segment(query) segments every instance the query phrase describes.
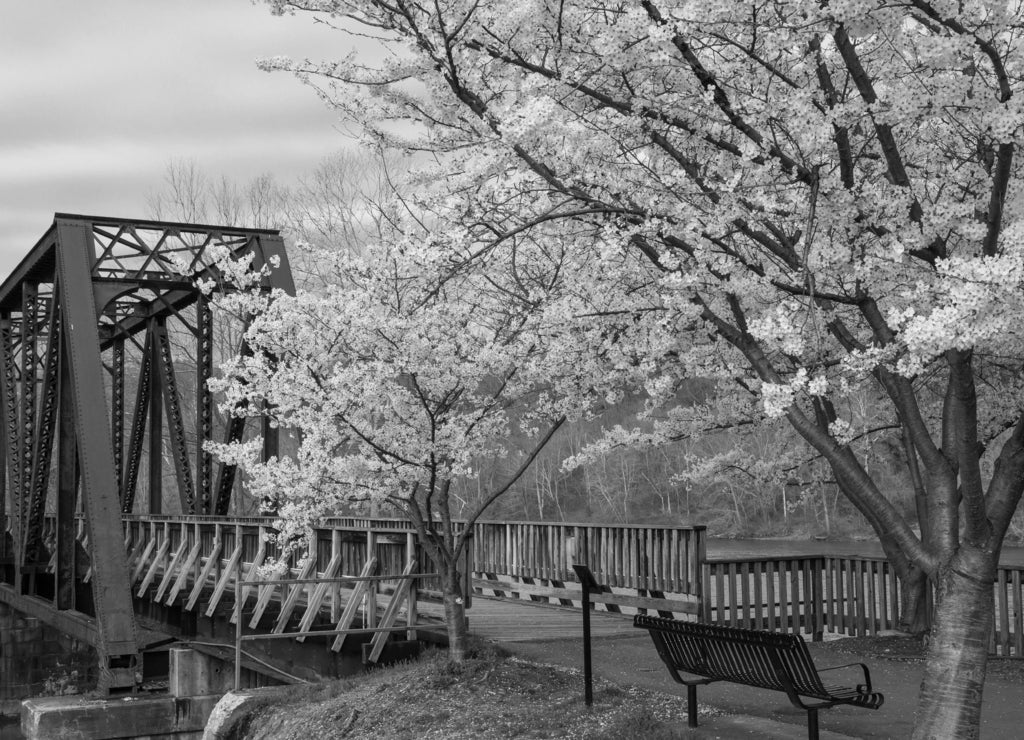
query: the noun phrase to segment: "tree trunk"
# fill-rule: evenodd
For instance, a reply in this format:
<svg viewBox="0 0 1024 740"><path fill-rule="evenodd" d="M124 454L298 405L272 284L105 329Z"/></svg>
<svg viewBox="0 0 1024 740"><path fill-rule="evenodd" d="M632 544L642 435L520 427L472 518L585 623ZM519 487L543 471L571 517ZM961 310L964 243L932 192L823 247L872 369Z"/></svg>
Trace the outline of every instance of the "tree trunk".
<svg viewBox="0 0 1024 740"><path fill-rule="evenodd" d="M904 555L895 541L888 533L878 532L880 543L884 553L900 582L899 629L914 635L922 635L928 632L931 627L932 612L929 606L928 594L929 584L927 574L912 561Z"/></svg>
<svg viewBox="0 0 1024 740"><path fill-rule="evenodd" d="M898 627L901 631L920 636L927 633L931 627L931 616L928 600L929 581L926 573L915 565L911 565L899 573L901 589L900 598L900 606Z"/></svg>
<svg viewBox="0 0 1024 740"><path fill-rule="evenodd" d="M443 597L446 627L449 641L449 657L453 662L460 663L465 659L466 655L468 633L465 615L465 605L460 575L455 565L449 565L444 568L443 589Z"/></svg>
<svg viewBox="0 0 1024 740"><path fill-rule="evenodd" d="M947 564L940 568L936 586L936 614L919 701L913 739L920 740L939 738L974 739L979 738L982 694L987 660L989 632L993 616L992 582L995 571L994 556L975 548L962 547L959 553Z"/></svg>

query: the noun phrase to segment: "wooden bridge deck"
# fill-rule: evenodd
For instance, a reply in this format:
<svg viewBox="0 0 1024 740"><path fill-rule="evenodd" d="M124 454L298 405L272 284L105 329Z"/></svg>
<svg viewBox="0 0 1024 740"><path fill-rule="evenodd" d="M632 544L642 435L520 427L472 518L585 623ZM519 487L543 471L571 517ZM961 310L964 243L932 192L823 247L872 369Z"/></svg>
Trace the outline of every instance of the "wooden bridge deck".
<svg viewBox="0 0 1024 740"><path fill-rule="evenodd" d="M467 611L470 633L495 642L520 642L580 638L582 634L582 612L578 609L546 604L474 595L471 606ZM640 634L632 625L632 616L600 612L591 612L591 632L593 637L627 636ZM420 603L419 612L433 615L433 610Z"/></svg>
<svg viewBox="0 0 1024 740"><path fill-rule="evenodd" d="M432 569L413 532L390 521L329 521L301 557L295 552L282 570L263 567L278 556L271 520L263 519L129 515L123 520L129 590L140 625L163 633L144 642L155 651L172 636L212 650L234 651L236 615L241 614L244 650L260 653L251 666L243 654L243 668L265 673L258 665L285 664L280 672L310 679L346 669L349 661L376 662L384 652L387 635L418 631L422 640L437 641L444 629L438 579L430 575ZM674 529L661 539L642 528L591 528L574 525L496 527L489 524L480 531L473 554L464 564L472 574L462 586L482 589L467 612L470 633L499 644L581 639L583 612L568 605L581 602L582 590L564 570L577 551L590 554L613 593L591 593L592 599L615 611L675 610L692 613L689 592L671 592L702 558L680 551L693 544L686 536L703 531ZM604 611L591 612L591 633L595 638L638 635L629 616ZM321 635L296 636L289 633L349 631L360 633L366 628L379 630L368 647L366 633L352 640ZM635 581L625 577L643 554L645 567L659 577ZM75 587L81 591L92 576L91 562L82 562ZM77 539L88 553L85 519L78 519ZM99 634L93 617L80 630L86 640ZM57 558L51 553L46 576L56 577ZM146 663L158 671L161 660L150 658ZM45 602L50 618L63 616ZM624 558L612 557L618 542Z"/></svg>

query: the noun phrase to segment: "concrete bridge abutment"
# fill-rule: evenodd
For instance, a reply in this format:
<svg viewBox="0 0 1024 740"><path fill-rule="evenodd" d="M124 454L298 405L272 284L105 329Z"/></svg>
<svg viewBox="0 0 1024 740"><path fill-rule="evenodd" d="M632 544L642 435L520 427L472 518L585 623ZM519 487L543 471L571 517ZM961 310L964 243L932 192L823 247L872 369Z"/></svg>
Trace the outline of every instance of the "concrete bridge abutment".
<svg viewBox="0 0 1024 740"><path fill-rule="evenodd" d="M97 655L91 645L64 634L38 618L22 614L12 607L0 601L0 714L16 714L22 699L43 694L77 693L94 688L96 680Z"/></svg>
<svg viewBox="0 0 1024 740"><path fill-rule="evenodd" d="M21 703L21 730L26 740L48 740L54 738L65 740L95 740L121 738L136 740L191 740L201 738L210 715L222 695L233 689L233 665L189 648L171 648L169 656L169 692L97 699L83 696L43 697L29 699Z"/></svg>

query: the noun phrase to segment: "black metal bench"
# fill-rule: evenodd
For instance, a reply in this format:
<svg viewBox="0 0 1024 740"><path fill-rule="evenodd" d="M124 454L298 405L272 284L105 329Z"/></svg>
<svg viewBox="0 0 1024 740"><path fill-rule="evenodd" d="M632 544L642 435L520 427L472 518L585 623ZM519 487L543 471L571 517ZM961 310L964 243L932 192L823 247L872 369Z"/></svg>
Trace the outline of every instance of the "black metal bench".
<svg viewBox="0 0 1024 740"><path fill-rule="evenodd" d="M633 626L648 630L659 654L675 681L687 686L689 727L697 727L697 685L725 681L784 692L794 706L807 712L809 739L818 739L818 710L838 705L848 705L877 710L884 702L883 694L872 691L869 669L863 663L817 669L801 635L767 632L716 626L637 614ZM849 687L825 685L819 673L854 666L861 666L864 683ZM683 678L681 671L702 678Z"/></svg>

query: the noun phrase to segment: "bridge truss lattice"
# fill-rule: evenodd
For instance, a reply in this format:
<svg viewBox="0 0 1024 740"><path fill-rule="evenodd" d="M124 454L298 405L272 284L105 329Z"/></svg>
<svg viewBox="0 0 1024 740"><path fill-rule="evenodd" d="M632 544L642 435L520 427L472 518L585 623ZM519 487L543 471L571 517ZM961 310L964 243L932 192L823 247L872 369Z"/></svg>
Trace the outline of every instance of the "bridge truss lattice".
<svg viewBox="0 0 1024 740"><path fill-rule="evenodd" d="M226 253L236 258L251 257L253 268L273 265L263 287L294 291L282 239L277 231L57 214L52 225L0 287L0 522L7 521L7 533L0 532L0 555L5 593L21 611L42 612L49 622L95 646L100 659L99 686L104 691L132 691L141 670L141 650L130 590L121 514L138 510L160 515L166 505L185 514L228 514L234 483L234 468L222 465L217 470L203 443L214 438L218 421L207 385L217 356L243 351L239 322L221 321L198 284L212 285L215 292L227 289L216 260ZM240 440L244 432L244 418L219 421L221 439ZM264 454L277 454L277 432L263 425ZM91 605L84 607L79 585L86 567L91 585ZM55 525L46 512L55 512Z"/></svg>

